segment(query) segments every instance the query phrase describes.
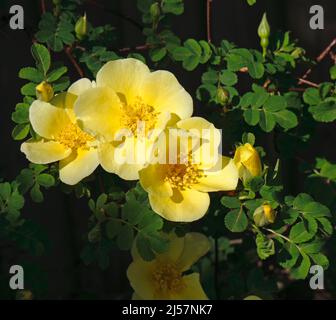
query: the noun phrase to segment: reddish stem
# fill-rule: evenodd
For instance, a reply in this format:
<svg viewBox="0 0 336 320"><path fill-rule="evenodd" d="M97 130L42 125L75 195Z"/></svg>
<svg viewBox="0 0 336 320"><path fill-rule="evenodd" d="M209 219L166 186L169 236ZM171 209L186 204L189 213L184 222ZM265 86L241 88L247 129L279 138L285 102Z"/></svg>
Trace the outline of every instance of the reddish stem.
<svg viewBox="0 0 336 320"><path fill-rule="evenodd" d="M83 71L72 54L73 47L67 46L65 50L66 53L69 59L75 68L77 72L80 76L82 78L84 77L84 73Z"/></svg>
<svg viewBox="0 0 336 320"><path fill-rule="evenodd" d="M211 35L211 8L212 0L207 0L207 39L210 44L212 40Z"/></svg>

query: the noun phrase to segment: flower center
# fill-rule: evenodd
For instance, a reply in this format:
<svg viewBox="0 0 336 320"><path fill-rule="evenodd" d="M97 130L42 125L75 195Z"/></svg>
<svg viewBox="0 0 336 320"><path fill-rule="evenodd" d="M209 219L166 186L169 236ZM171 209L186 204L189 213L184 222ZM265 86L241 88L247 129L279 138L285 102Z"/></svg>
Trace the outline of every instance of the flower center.
<svg viewBox="0 0 336 320"><path fill-rule="evenodd" d="M129 129L136 137L139 132L142 132L146 135L150 130L154 129L155 125L157 121L157 117L159 113L155 111L154 107L144 103L141 97L136 97L135 102L131 104L123 104L122 111L123 109L123 114L121 118L121 125L125 128Z"/></svg>
<svg viewBox="0 0 336 320"><path fill-rule="evenodd" d="M88 142L93 140L93 138L88 134L84 132L76 125L72 123L65 127L65 129L55 136L55 140L56 140L65 146L72 149L76 149L81 148L86 146Z"/></svg>
<svg viewBox="0 0 336 320"><path fill-rule="evenodd" d="M166 169L166 174L165 181L169 182L173 188L176 188L180 190L184 190L191 187L193 185L197 184L200 179L205 176L203 170L199 168L199 164L192 163L190 155L185 163L170 164L166 164L167 168ZM182 161L177 161L180 162Z"/></svg>
<svg viewBox="0 0 336 320"><path fill-rule="evenodd" d="M157 267L153 274L153 278L156 290L161 292L164 291L177 292L184 288L185 284L183 283L181 271L177 268L175 264L171 263L164 263L160 262Z"/></svg>

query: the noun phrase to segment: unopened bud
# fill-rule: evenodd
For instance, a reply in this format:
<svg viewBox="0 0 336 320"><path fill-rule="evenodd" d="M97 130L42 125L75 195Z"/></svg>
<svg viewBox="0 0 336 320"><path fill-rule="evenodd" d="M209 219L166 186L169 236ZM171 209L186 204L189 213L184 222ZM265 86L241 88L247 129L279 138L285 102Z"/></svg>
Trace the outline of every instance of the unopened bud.
<svg viewBox="0 0 336 320"><path fill-rule="evenodd" d="M220 85L217 90L217 99L218 103L224 106L229 102L230 95L228 91L222 87Z"/></svg>
<svg viewBox="0 0 336 320"><path fill-rule="evenodd" d="M260 24L258 28L258 34L261 40L260 43L263 50L263 55L265 58L269 42L270 30L270 26L268 22L266 13L264 13L263 17Z"/></svg>
<svg viewBox="0 0 336 320"><path fill-rule="evenodd" d="M161 12L159 3L158 2L154 2L150 7L150 14L151 16L154 21L158 19L160 15Z"/></svg>
<svg viewBox="0 0 336 320"><path fill-rule="evenodd" d="M51 100L52 99L54 95L54 91L52 85L45 81L42 82L36 86L36 96L39 100L47 102Z"/></svg>
<svg viewBox="0 0 336 320"><path fill-rule="evenodd" d="M274 209L268 204L264 204L256 209L254 212L253 217L255 223L258 227L262 227L271 223L274 223L276 217L276 213Z"/></svg>
<svg viewBox="0 0 336 320"><path fill-rule="evenodd" d="M33 293L29 290L18 290L16 294L16 300L32 300L33 298Z"/></svg>
<svg viewBox="0 0 336 320"><path fill-rule="evenodd" d="M86 36L87 32L87 21L86 12L83 17L82 15L77 21L75 27L75 31L77 39L81 40Z"/></svg>
<svg viewBox="0 0 336 320"><path fill-rule="evenodd" d="M262 171L262 166L259 154L257 150L251 145L251 144L247 143L240 146L236 149L234 157L234 162L237 168L238 168L239 176L244 182L254 177L261 175Z"/></svg>

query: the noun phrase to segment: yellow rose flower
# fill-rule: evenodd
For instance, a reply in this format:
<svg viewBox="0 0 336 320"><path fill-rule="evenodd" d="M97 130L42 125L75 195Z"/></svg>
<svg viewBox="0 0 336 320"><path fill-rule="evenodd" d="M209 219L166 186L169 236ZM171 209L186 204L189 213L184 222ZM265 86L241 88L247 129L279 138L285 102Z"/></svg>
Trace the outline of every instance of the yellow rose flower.
<svg viewBox="0 0 336 320"><path fill-rule="evenodd" d="M74 105L75 112L83 127L86 132L100 140L99 153L100 164L108 172L115 173L125 180L138 180L138 171L143 168L151 153L151 149L157 137L164 129L172 114L176 114L181 119L190 117L193 110L193 102L191 97L183 88L172 73L165 71L150 72L149 68L139 60L129 58L109 62L103 66L97 74L97 87L90 89L80 96ZM133 156L131 160L130 152Z"/></svg>
<svg viewBox="0 0 336 320"><path fill-rule="evenodd" d="M234 157L234 161L239 171L239 176L242 180L249 179L261 175L262 171L262 167L260 158L258 152L251 144L247 143L238 147L236 150Z"/></svg>
<svg viewBox="0 0 336 320"><path fill-rule="evenodd" d="M190 139L180 139L178 143L179 151L179 157L178 162L174 163L168 159L150 164L139 172L140 182L142 186L148 193L150 203L153 210L161 216L170 221L183 222L189 222L197 220L204 216L208 209L210 202L210 198L208 192L234 190L238 182L238 171L232 159L221 156L218 152L221 136L220 131L214 127L211 123L204 119L199 117L195 117L178 121L175 125L177 129L177 134L183 133L184 135L188 134L195 137L201 137L204 130L208 130L209 135L208 139L201 139L200 145L196 147ZM167 152L171 154L172 145L175 141L170 135L166 144ZM162 151L165 147L158 144L158 152Z"/></svg>
<svg viewBox="0 0 336 320"><path fill-rule="evenodd" d="M162 254L157 255L154 260L149 262L142 259L134 246L132 250L133 261L128 268L127 272L127 276L134 291L133 299L140 300L140 299L149 300L206 300L208 299L202 288L200 281L200 277L198 273L193 273L186 275L182 274L192 268L190 267L209 251L210 247L210 243L206 236L199 233L188 233L183 237L178 238L174 233L169 235L170 241L168 251Z"/></svg>
<svg viewBox="0 0 336 320"><path fill-rule="evenodd" d="M59 161L59 168L60 180L66 184L73 185L91 174L99 164L98 153L95 140L93 137L86 133L77 125L75 115L73 111L73 105L78 95L92 87L91 81L87 79L81 79L73 84L69 89L67 93L63 93L56 96L48 103L38 100L34 101L30 107L29 112L29 116L30 122L34 130L41 138L37 140L30 139L21 145L21 150L30 162L38 164L46 164Z"/></svg>

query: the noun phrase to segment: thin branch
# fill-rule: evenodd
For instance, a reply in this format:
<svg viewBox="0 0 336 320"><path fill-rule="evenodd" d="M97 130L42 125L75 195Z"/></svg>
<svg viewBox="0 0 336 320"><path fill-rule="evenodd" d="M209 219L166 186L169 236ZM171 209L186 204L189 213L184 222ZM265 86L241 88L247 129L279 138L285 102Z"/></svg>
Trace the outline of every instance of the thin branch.
<svg viewBox="0 0 336 320"><path fill-rule="evenodd" d="M73 48L72 46L67 46L65 49L65 51L70 61L73 65L75 68L77 72L80 76L82 78L84 77L84 73L83 71L72 54Z"/></svg>
<svg viewBox="0 0 336 320"><path fill-rule="evenodd" d="M147 44L143 44L145 45L136 46L135 48L127 47L119 49L119 52L127 52L135 50L138 51L143 51L149 49L151 46Z"/></svg>
<svg viewBox="0 0 336 320"><path fill-rule="evenodd" d="M306 80L302 78L297 79L299 80L299 84L305 84L312 87L318 88L319 86L319 85L313 82Z"/></svg>
<svg viewBox="0 0 336 320"><path fill-rule="evenodd" d="M211 31L211 8L212 0L205 0L207 1L206 5L207 3L207 10L206 8L207 12L207 39L210 44L212 42Z"/></svg>
<svg viewBox="0 0 336 320"><path fill-rule="evenodd" d="M41 0L40 3L42 15L43 14L47 13L46 12L46 7L45 0Z"/></svg>
<svg viewBox="0 0 336 320"><path fill-rule="evenodd" d="M331 42L320 54L316 59L316 62L319 63L326 58L331 50L335 47L336 43L336 38L331 41ZM307 79L307 78L311 73L313 68L311 68L307 70L305 74L301 77L301 82L300 80L299 85L303 83L302 80L303 78L303 80Z"/></svg>

